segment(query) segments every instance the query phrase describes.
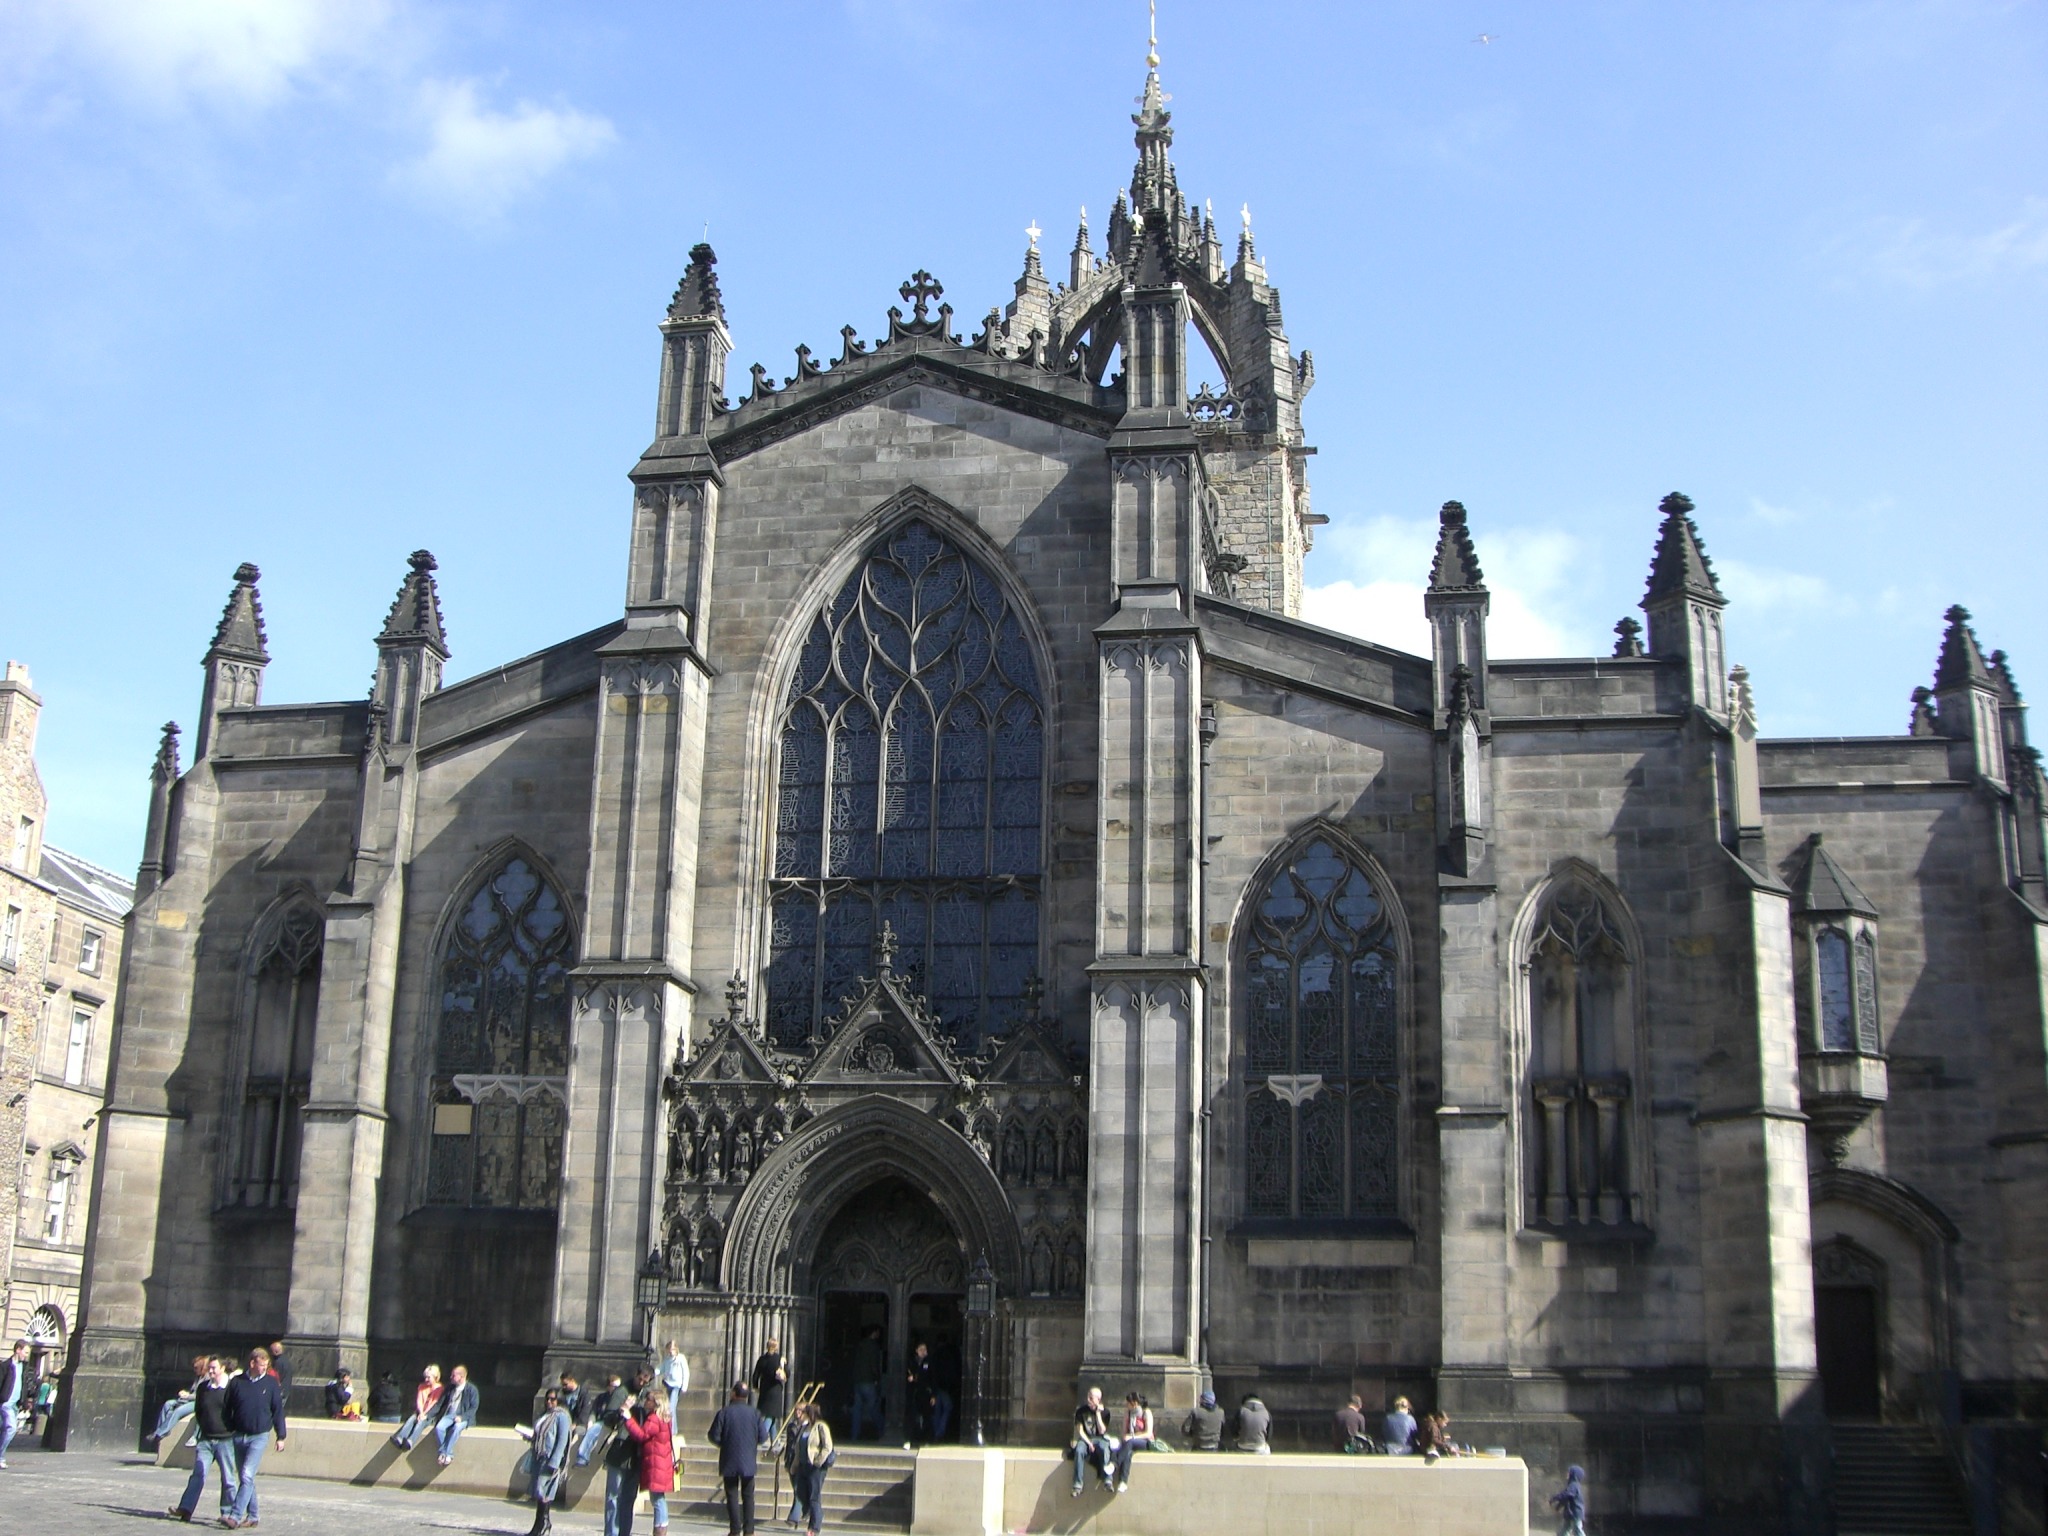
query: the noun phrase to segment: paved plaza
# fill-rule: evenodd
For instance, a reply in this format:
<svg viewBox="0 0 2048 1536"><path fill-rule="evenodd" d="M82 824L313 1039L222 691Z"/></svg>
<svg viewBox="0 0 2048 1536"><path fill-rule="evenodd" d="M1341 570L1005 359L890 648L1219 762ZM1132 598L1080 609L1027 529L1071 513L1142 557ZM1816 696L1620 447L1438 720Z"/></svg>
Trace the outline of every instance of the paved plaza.
<svg viewBox="0 0 2048 1536"><path fill-rule="evenodd" d="M84 1536L144 1529L144 1521L172 1527L164 1512L179 1499L188 1473L159 1467L145 1455L114 1456L85 1452L58 1454L18 1442L9 1450L7 1471L0 1472L0 1528L25 1536ZM335 1532L436 1531L520 1536L532 1526L532 1507L483 1497L357 1487L276 1476L260 1480L261 1530L281 1536L334 1536ZM601 1516L596 1510L558 1516L554 1527L564 1533L601 1531ZM672 1536L723 1535L724 1527L677 1520L671 1523ZM202 1517L218 1509L211 1485L199 1505ZM643 1515L635 1530L648 1528Z"/></svg>

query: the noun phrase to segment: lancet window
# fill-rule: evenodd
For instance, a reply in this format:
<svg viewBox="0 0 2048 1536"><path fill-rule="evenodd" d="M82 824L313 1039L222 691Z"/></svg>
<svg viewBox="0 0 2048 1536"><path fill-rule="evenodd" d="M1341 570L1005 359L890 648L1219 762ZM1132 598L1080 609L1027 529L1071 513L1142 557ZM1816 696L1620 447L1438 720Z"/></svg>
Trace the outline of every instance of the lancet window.
<svg viewBox="0 0 2048 1536"><path fill-rule="evenodd" d="M1364 868L1327 836L1310 839L1275 872L1249 908L1243 947L1245 1065L1243 1079L1248 1215L1252 1219L1387 1219L1399 1216L1399 961L1396 934L1383 897Z"/></svg>
<svg viewBox="0 0 2048 1536"><path fill-rule="evenodd" d="M431 1113L426 1199L435 1205L552 1210L557 1203L565 1113L570 1004L567 969L572 959L572 936L565 903L527 859L513 855L477 884L451 923L441 964L430 1093Z"/></svg>
<svg viewBox="0 0 2048 1536"><path fill-rule="evenodd" d="M886 921L899 943L896 966L927 999L945 1029L970 1048L1005 1028L1021 1012L1024 983L1037 970L1044 791L1044 703L1032 644L1020 616L993 575L927 522L913 519L885 535L813 620L788 688L781 720L777 822L772 866L767 1025L778 1044L798 1048L814 1040L863 975L873 974L876 936Z"/></svg>
<svg viewBox="0 0 2048 1536"><path fill-rule="evenodd" d="M1634 961L1626 929L1612 897L1582 878L1565 877L1549 888L1536 915L1524 966L1530 1034L1529 1071L1529 1212L1532 1222L1547 1226L1640 1223L1643 1213L1636 1122Z"/></svg>
<svg viewBox="0 0 2048 1536"><path fill-rule="evenodd" d="M249 1015L228 1204L286 1210L296 1205L304 1110L309 1095L324 931L323 915L309 903L293 904L273 925L255 960L247 1004Z"/></svg>

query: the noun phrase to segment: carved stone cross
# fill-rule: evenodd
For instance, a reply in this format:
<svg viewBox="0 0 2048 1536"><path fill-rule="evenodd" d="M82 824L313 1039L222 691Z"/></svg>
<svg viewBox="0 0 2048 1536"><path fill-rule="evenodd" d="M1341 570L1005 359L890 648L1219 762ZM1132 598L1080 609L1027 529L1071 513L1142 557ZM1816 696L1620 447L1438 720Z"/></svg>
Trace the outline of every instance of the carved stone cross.
<svg viewBox="0 0 2048 1536"><path fill-rule="evenodd" d="M747 1004L748 985L740 974L736 972L727 983L725 990L729 1020L737 1022L744 1018Z"/></svg>
<svg viewBox="0 0 2048 1536"><path fill-rule="evenodd" d="M914 321L921 324L928 322L928 304L943 295L943 286L924 269L918 269L899 289L900 296L914 305Z"/></svg>
<svg viewBox="0 0 2048 1536"><path fill-rule="evenodd" d="M878 971L883 977L893 974L894 964L898 943L892 924L885 920L876 945Z"/></svg>

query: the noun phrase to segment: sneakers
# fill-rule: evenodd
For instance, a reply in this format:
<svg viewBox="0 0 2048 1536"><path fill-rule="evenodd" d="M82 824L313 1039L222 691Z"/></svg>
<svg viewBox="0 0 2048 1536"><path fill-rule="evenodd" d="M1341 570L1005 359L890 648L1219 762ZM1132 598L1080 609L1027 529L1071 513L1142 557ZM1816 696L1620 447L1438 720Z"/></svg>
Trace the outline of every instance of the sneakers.
<svg viewBox="0 0 2048 1536"><path fill-rule="evenodd" d="M193 1512L179 1507L171 1507L166 1512L168 1517L182 1521L186 1523L191 1523L193 1519Z"/></svg>
<svg viewBox="0 0 2048 1536"><path fill-rule="evenodd" d="M1129 1487L1128 1480L1119 1482L1115 1490L1116 1493L1120 1494L1128 1491Z"/></svg>

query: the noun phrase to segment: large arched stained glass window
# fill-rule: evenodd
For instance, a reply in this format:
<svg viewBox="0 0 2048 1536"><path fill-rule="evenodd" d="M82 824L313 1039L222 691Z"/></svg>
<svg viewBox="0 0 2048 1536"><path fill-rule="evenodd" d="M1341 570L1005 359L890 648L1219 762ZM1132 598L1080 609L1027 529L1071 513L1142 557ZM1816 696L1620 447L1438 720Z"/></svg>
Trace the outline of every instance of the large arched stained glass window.
<svg viewBox="0 0 2048 1536"><path fill-rule="evenodd" d="M559 895L527 861L515 856L503 863L471 893L452 925L441 966L438 1020L432 1077L428 1201L444 1205L553 1210L558 1196L563 1133L570 1006L568 974L572 948L568 916Z"/></svg>
<svg viewBox="0 0 2048 1536"><path fill-rule="evenodd" d="M897 967L924 994L946 1029L968 1046L1004 1030L1020 1009L1025 980L1036 970L1043 814L1044 709L1037 664L1024 626L995 578L927 522L914 519L889 532L813 620L786 696L782 719L767 1007L769 1030L780 1044L808 1043L874 965L875 939L886 922L899 940Z"/></svg>
<svg viewBox="0 0 2048 1536"><path fill-rule="evenodd" d="M1243 943L1247 1216L1254 1219L1388 1219L1399 1214L1398 956L1395 933L1382 897L1365 871L1326 836L1302 844L1253 899Z"/></svg>

